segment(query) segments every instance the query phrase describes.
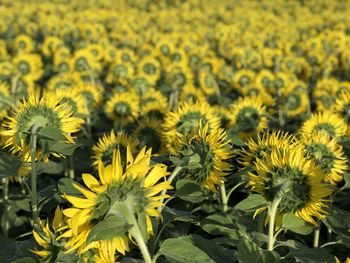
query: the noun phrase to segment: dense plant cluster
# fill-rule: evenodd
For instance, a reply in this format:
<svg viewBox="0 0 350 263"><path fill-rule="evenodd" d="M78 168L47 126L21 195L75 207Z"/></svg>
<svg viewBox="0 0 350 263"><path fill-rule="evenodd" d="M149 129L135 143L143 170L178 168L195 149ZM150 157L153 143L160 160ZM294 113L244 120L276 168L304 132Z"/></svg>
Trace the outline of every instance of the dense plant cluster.
<svg viewBox="0 0 350 263"><path fill-rule="evenodd" d="M143 262L217 262L350 262L350 146L350 1L295 1L275 0L249 1L227 0L219 1L203 0L173 1L123 0L83 1L3 0L0 4L0 143L1 211L0 262Z"/></svg>

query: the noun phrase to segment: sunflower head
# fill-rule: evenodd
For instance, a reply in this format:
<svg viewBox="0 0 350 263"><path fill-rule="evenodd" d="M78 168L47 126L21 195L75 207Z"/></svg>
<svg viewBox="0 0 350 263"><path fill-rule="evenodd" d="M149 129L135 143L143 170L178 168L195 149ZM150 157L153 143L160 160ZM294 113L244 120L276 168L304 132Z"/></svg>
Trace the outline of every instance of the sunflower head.
<svg viewBox="0 0 350 263"><path fill-rule="evenodd" d="M92 150L93 154L92 159L94 160L93 165L97 169L100 161L106 166L112 163L113 152L118 149L121 153L123 166L127 165L126 164L126 159L122 159L126 156L126 150L129 145L131 151L136 150L138 143L135 139L130 138L128 135L123 132L118 132L117 134L112 130L109 135L106 134L99 138L97 143L93 146Z"/></svg>
<svg viewBox="0 0 350 263"><path fill-rule="evenodd" d="M326 213L325 209L326 207L325 203L332 191L329 185L324 182L325 176L324 172L312 161L304 158L304 148L300 145L294 145L286 149L281 149L273 148L270 154L266 155L264 159L257 159L255 167L255 171L248 175L249 181L248 185L252 187L252 191L259 193L271 202L277 198L281 198L278 210L279 214L292 213L306 221L315 225L317 225L314 217L322 219Z"/></svg>
<svg viewBox="0 0 350 263"><path fill-rule="evenodd" d="M341 137L346 135L347 126L343 119L337 114L329 111L322 112L314 113L305 121L300 129L300 133L304 136L310 136L316 133L323 133L328 135L329 137L338 139Z"/></svg>
<svg viewBox="0 0 350 263"><path fill-rule="evenodd" d="M349 130L350 122L350 92L346 91L347 92L341 92L338 98L337 98L333 107L334 112L336 112L344 121L347 125L347 133L349 136L350 132L350 128Z"/></svg>
<svg viewBox="0 0 350 263"><path fill-rule="evenodd" d="M186 168L184 173L186 177L196 182L205 188L213 192L216 192L216 186L224 184L224 176L228 175L232 168L227 160L231 158L233 154L233 150L229 144L226 133L223 129L209 130L208 122L203 128L201 124L196 132L195 131L189 139L184 136L181 136L181 150L179 156L181 158L189 158L196 161L187 168Z"/></svg>
<svg viewBox="0 0 350 263"><path fill-rule="evenodd" d="M164 137L167 143L167 148L172 154L176 154L179 147L178 134L185 136L189 136L198 129L200 121L204 126L208 123L208 129L210 130L219 128L220 122L220 118L216 115L214 111L207 103L199 102L195 103L191 101L189 102L181 102L176 112L169 112L165 118L165 121L163 125L164 131Z"/></svg>
<svg viewBox="0 0 350 263"><path fill-rule="evenodd" d="M45 96L39 100L36 96L32 96L22 102L12 116L7 118L3 125L4 129L0 134L7 137L5 146L10 147L13 152L17 152L21 151L24 156L29 150L29 146L30 138L34 128L36 133L43 128L52 128L60 132L65 139L65 143L75 143L71 134L79 131L80 127L84 122L81 118L73 117L72 109L66 104L61 104L59 100Z"/></svg>
<svg viewBox="0 0 350 263"><path fill-rule="evenodd" d="M246 98L241 98L236 101L232 106L230 116L230 125L236 133L243 137L248 137L260 132L267 128L268 124L267 116L266 118L267 113L260 98L258 97L244 97Z"/></svg>
<svg viewBox="0 0 350 263"><path fill-rule="evenodd" d="M115 120L119 119L126 120L126 121L131 120L138 117L139 111L139 102L137 94L133 91L129 91L125 92L117 92L106 102L105 107L105 112L108 118L112 119L110 120Z"/></svg>
<svg viewBox="0 0 350 263"><path fill-rule="evenodd" d="M341 145L339 145L335 139L331 139L327 134L321 133L317 133L309 137L305 136L302 138L302 142L305 147L305 150L308 157L314 160L316 164L323 169L326 174L325 180L330 183L335 184L343 179L342 175L343 175L348 168L347 165L347 161Z"/></svg>
<svg viewBox="0 0 350 263"><path fill-rule="evenodd" d="M67 220L68 230L61 236L69 238L66 246L70 251L77 250L79 254L83 254L90 250L100 250L104 253L109 252L112 256L117 251L122 254L129 250L129 239L127 233L107 239L88 242L89 232L99 223L105 220L118 220L134 226L136 220L134 216L138 217L138 222L144 222L144 230L149 236L152 232L152 225L150 217L159 217L160 215L156 208L163 205L160 201L168 196L158 195L162 190L172 188L168 182L158 182L165 179L168 174L166 165L160 164L150 165L151 150L142 149L138 155L134 158L129 146L125 156L127 166L123 167L120 151L114 151L111 165L104 166L100 161L98 170L99 176L99 180L89 174L83 174L82 176L85 187L75 183L72 185L83 195L80 197L68 195L64 195L67 200L72 204L72 207L64 210L64 214L69 218ZM132 235L132 228L125 231Z"/></svg>

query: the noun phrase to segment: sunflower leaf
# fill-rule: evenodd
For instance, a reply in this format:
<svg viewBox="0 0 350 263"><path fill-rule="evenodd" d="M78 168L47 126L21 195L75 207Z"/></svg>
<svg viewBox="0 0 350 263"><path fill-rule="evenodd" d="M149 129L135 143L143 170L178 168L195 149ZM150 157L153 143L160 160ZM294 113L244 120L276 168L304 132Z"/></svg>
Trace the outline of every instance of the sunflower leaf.
<svg viewBox="0 0 350 263"><path fill-rule="evenodd" d="M176 182L177 196L181 199L190 202L195 203L200 202L206 199L199 185L188 179L181 179Z"/></svg>
<svg viewBox="0 0 350 263"><path fill-rule="evenodd" d="M44 138L49 139L56 141L64 141L65 139L65 137L60 130L53 127L42 127L37 133L39 136Z"/></svg>
<svg viewBox="0 0 350 263"><path fill-rule="evenodd" d="M306 235L310 234L314 229L314 227L303 220L292 213L288 213L283 216L282 226L287 229L291 231L299 234Z"/></svg>
<svg viewBox="0 0 350 263"><path fill-rule="evenodd" d="M15 157L15 156L2 152L0 154L0 177L5 177L14 176L18 175L18 170L22 164L22 161Z"/></svg>
<svg viewBox="0 0 350 263"><path fill-rule="evenodd" d="M265 199L265 198L260 195L256 194L252 194L247 197L249 198L244 199L244 200L237 204L235 208L241 210L251 212L256 210L257 209L267 207L268 203Z"/></svg>
<svg viewBox="0 0 350 263"><path fill-rule="evenodd" d="M239 243L237 248L238 248L236 256L237 256L238 262L248 262L255 263L280 262L280 257L278 253L273 251L268 251L261 248L256 244L248 239L244 239Z"/></svg>
<svg viewBox="0 0 350 263"><path fill-rule="evenodd" d="M94 241L104 240L108 240L113 238L116 237L121 236L127 232L132 226L132 225L127 223L122 217L119 217L112 215L105 219L94 226L91 230L87 238L87 244L89 244Z"/></svg>

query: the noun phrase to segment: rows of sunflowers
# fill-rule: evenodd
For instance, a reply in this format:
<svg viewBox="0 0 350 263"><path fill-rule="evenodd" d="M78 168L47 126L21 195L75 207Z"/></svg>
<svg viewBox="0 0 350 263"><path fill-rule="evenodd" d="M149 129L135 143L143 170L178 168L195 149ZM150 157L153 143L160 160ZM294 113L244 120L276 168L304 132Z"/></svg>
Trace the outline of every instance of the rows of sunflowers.
<svg viewBox="0 0 350 263"><path fill-rule="evenodd" d="M1 211L0 262L100 262L192 263L259 262L350 262L350 44L350 1L304 1L271 0L251 1L225 0L153 1L149 0L57 1L31 0L2 0L0 4L0 178L1 182L0 203Z"/></svg>

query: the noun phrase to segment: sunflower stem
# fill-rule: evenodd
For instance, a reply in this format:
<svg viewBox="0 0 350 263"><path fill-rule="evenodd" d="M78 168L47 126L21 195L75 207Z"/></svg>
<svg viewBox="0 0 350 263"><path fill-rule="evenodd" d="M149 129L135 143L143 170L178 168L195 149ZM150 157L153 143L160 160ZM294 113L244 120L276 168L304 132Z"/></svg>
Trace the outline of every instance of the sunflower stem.
<svg viewBox="0 0 350 263"><path fill-rule="evenodd" d="M182 169L182 167L178 166L177 166L169 177L168 176L167 183L168 181L170 185L174 179ZM160 214L164 206L159 206L158 209L158 211ZM165 190L162 190L161 195L165 195L167 191L167 189L163 189ZM163 197L160 201L162 204L164 200L164 199Z"/></svg>
<svg viewBox="0 0 350 263"><path fill-rule="evenodd" d="M228 197L226 193L225 185L223 183L221 186L220 184L220 189L222 204L222 210L225 214L227 212L228 208Z"/></svg>
<svg viewBox="0 0 350 263"><path fill-rule="evenodd" d="M239 183L232 188L230 190L227 195L227 199L229 200L232 193L238 188L246 182L241 182Z"/></svg>
<svg viewBox="0 0 350 263"><path fill-rule="evenodd" d="M36 162L37 140L37 130L41 127L37 125L32 126L31 140L31 144L30 142L31 150L31 199L32 219L33 223L32 221L33 227L36 223L38 218L37 199L37 179Z"/></svg>
<svg viewBox="0 0 350 263"><path fill-rule="evenodd" d="M278 206L280 203L282 199L282 198L278 196L273 201L270 207L269 208L268 214L269 218L269 223L268 242L268 249L269 251L273 251L275 240L274 230L275 228L275 222L277 211Z"/></svg>
<svg viewBox="0 0 350 263"><path fill-rule="evenodd" d="M314 234L313 247L315 248L319 247L319 243L320 231L320 224L316 230L315 228Z"/></svg>
<svg viewBox="0 0 350 263"><path fill-rule="evenodd" d="M4 237L8 238L9 223L9 219L8 212L9 208L8 204L9 194L9 179L7 178L3 178L2 181L3 202L4 206L4 217L2 221L2 228Z"/></svg>
<svg viewBox="0 0 350 263"><path fill-rule="evenodd" d="M72 154L70 157L69 155L69 178L73 179L75 178L74 163L74 158Z"/></svg>

